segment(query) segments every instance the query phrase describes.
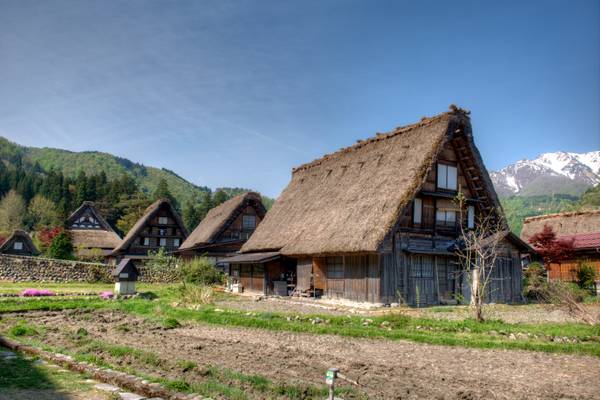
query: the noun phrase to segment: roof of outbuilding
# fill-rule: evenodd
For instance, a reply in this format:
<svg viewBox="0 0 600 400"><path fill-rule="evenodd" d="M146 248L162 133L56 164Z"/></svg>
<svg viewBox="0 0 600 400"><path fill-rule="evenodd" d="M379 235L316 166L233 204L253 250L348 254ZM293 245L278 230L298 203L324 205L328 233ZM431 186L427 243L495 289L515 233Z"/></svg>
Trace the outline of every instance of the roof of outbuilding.
<svg viewBox="0 0 600 400"><path fill-rule="evenodd" d="M545 225L549 225L557 236L572 235L576 235L589 233L600 232L600 210L583 210L581 211L560 213L531 217L525 219L521 233L521 238L526 241L533 235L542 231Z"/></svg>
<svg viewBox="0 0 600 400"><path fill-rule="evenodd" d="M475 161L482 171L483 183L495 207L499 207L498 199L473 140L468 112L451 106L451 111L429 118L424 118L418 123L398 128L387 134L381 134L348 147L293 169L291 181L279 197L249 240L242 248L242 252L279 251L285 255L311 255L350 252L374 252L378 250L386 235L397 221L402 210L420 189L444 144L456 134L463 135L472 152Z"/></svg>
<svg viewBox="0 0 600 400"><path fill-rule="evenodd" d="M600 232L593 232L589 233L570 235L563 235L557 237L561 240L573 241L573 246L575 250L579 250L600 249Z"/></svg>

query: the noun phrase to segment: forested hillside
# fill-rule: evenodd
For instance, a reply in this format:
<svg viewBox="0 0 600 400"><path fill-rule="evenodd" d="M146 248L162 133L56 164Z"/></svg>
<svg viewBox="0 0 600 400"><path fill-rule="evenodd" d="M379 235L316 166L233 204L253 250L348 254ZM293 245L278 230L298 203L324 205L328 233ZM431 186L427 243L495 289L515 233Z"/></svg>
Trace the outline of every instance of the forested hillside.
<svg viewBox="0 0 600 400"><path fill-rule="evenodd" d="M514 196L502 199L501 202L510 227L512 231L519 235L525 218L533 216L587 209L596 209L600 208L600 184L588 189L581 197L565 194L549 195L527 196Z"/></svg>
<svg viewBox="0 0 600 400"><path fill-rule="evenodd" d="M62 150L29 148L21 146L0 137L0 217L0 232L7 233L16 228L37 231L61 226L69 214L81 205L82 201L94 201L110 224L124 235L151 202L162 197L170 198L177 209L182 213L185 224L189 230L193 229L209 210L235 195L248 190L241 188L223 188L215 190L191 184L171 171L149 167L104 153L92 152L75 153ZM266 207L271 207L272 199L264 198Z"/></svg>
<svg viewBox="0 0 600 400"><path fill-rule="evenodd" d="M97 174L103 171L108 181L121 178L124 173L130 176L136 183L139 189L147 194L154 192L160 181L164 179L167 183L172 194L182 203L188 200L192 200L205 192L210 192L209 188L195 185L182 178L170 170L144 166L138 163L106 153L98 152L73 152L59 149L24 147L0 137L0 157L5 163L14 164L19 159L23 165L39 165L43 171L50 171L61 172L65 177L72 178L76 177L81 171L89 175Z"/></svg>

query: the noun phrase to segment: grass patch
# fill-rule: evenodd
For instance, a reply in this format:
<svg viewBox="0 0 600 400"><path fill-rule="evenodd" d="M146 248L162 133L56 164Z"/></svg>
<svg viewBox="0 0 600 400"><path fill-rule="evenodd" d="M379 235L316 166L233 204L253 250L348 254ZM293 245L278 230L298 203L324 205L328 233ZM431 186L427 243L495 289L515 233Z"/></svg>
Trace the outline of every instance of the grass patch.
<svg viewBox="0 0 600 400"><path fill-rule="evenodd" d="M151 300L141 298L113 301L91 300L73 300L56 298L30 299L11 298L0 301L0 313L9 311L56 310L78 308L91 310L98 309L114 309L133 314L155 321L166 329L173 329L185 321L209 324L317 334L332 334L350 337L398 340L408 340L421 343L489 349L512 349L559 353L569 353L590 355L600 357L600 327L573 323L511 324L496 320L490 320L480 323L471 319L451 320L417 317L395 314L366 318L358 316L300 315L282 313L248 312L229 309L217 309L211 305L204 305L195 310L171 306L178 293L177 287L168 286L154 291L159 299ZM433 312L454 312L452 307L436 307ZM565 338L569 341L554 342L555 338Z"/></svg>
<svg viewBox="0 0 600 400"><path fill-rule="evenodd" d="M163 320L162 327L165 329L173 329L177 328L181 326L180 322L176 319L171 317L172 318L167 318Z"/></svg>
<svg viewBox="0 0 600 400"><path fill-rule="evenodd" d="M26 324L25 321L19 321L18 323L10 328L8 332L11 336L15 337L24 336L35 336L40 333L39 328L32 325Z"/></svg>

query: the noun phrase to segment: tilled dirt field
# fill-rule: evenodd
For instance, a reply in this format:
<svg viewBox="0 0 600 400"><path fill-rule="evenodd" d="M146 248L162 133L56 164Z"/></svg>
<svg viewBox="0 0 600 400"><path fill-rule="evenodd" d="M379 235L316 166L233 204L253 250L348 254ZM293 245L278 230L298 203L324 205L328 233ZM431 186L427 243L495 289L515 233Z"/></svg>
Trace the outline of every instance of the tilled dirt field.
<svg viewBox="0 0 600 400"><path fill-rule="evenodd" d="M84 328L93 337L109 342L152 351L162 358L192 360L200 365L210 364L235 370L248 374L262 374L277 382L295 382L323 384L325 369L335 366L362 385L359 390L376 399L600 399L600 359L591 357L518 351L482 350L419 344L409 342L345 338L332 335L316 335L203 325L190 325L170 330L163 330L147 321L117 312L107 311L85 313L71 312L35 312L14 316L46 327L45 344L68 347L66 331ZM177 370L156 371L163 376L177 376ZM124 332L122 325L127 325L129 330Z"/></svg>

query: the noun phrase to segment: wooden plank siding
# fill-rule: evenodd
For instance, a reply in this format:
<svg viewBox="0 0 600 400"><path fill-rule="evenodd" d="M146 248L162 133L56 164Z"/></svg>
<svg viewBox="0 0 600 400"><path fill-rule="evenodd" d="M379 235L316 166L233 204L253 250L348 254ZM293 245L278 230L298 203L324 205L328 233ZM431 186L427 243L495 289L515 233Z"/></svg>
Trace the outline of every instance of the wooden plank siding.
<svg viewBox="0 0 600 400"><path fill-rule="evenodd" d="M320 284L324 284L323 290L325 295L330 298L342 298L354 301L379 303L381 300L381 279L379 255L375 254L367 255L351 255L313 259L313 266L318 265L318 273L324 273L324 278Z"/></svg>

